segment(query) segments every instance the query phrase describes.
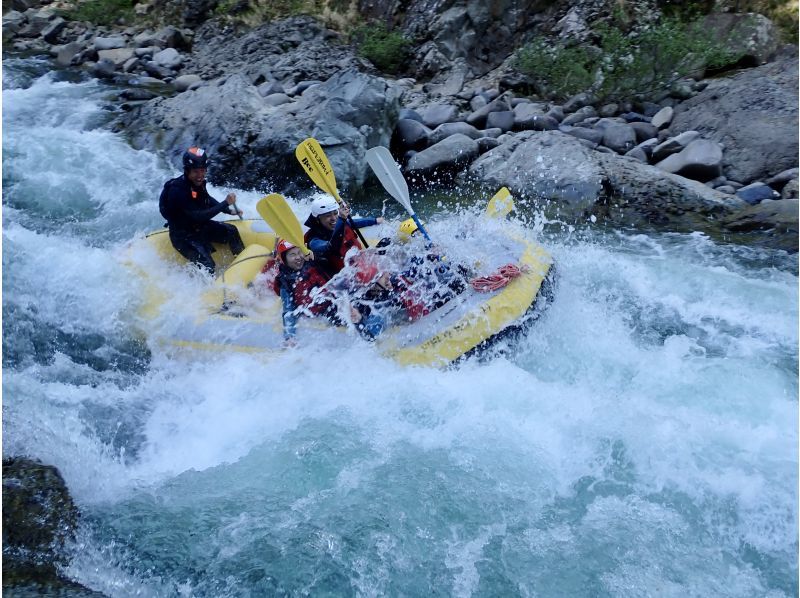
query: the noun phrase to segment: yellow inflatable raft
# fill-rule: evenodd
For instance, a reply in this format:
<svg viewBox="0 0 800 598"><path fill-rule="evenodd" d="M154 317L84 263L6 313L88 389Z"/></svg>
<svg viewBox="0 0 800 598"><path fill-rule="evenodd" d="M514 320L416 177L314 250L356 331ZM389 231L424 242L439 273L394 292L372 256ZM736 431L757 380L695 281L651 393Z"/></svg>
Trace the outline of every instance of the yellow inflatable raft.
<svg viewBox="0 0 800 598"><path fill-rule="evenodd" d="M144 298L141 313L145 320L168 319L172 325L158 329L155 340L170 347L251 352L281 351L284 345L280 301L272 292L263 292L265 286L260 279L262 268L270 260L277 236L260 220L227 221L237 227L246 249L234 259L226 248L217 246L214 256L221 274L203 292L198 313L187 314L169 304L170 286L139 260L128 260L144 282ZM519 265L523 273L496 291L479 293L470 288L442 306L416 321L388 327L375 342L377 350L403 364L431 366L447 365L486 349L499 339L519 331L536 319L551 297L552 275L552 257L543 247L524 239L509 236L502 240L492 255L482 257L482 270L486 273L510 262ZM180 265L186 261L171 246L166 228L149 234L135 243L131 249L155 253L159 260ZM302 345L304 334L327 334L331 326L317 319L301 318L297 339Z"/></svg>

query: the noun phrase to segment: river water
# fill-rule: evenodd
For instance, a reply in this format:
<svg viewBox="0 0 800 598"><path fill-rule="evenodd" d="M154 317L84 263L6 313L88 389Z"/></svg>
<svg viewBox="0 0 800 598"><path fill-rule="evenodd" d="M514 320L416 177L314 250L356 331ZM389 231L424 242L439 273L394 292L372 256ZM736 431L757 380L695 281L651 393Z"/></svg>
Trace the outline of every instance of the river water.
<svg viewBox="0 0 800 598"><path fill-rule="evenodd" d="M46 60L7 58L3 66L3 456L27 454L59 467L83 515L67 576L108 596L743 596L796 596L798 537L798 285L796 256L715 242L701 235L639 234L560 226L525 208L516 226L551 250L560 273L554 303L506 355L445 370L402 367L375 354L368 344L355 339L333 352L306 345L269 360L240 353L185 357L164 352L141 337L136 321L142 288L123 264L128 243L162 224L156 205L160 185L174 174L160 156L133 149L106 128L111 88L93 79L50 71ZM475 214L423 201L419 211L458 253L455 231ZM203 280L184 272L174 292L190 295ZM254 218L258 193L239 191L241 209Z"/></svg>

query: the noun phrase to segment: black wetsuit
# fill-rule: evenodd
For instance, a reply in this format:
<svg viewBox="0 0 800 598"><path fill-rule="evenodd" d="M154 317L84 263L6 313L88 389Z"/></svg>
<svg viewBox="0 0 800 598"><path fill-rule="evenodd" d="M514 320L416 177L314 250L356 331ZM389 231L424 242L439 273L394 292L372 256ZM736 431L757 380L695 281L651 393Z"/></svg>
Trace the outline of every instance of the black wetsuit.
<svg viewBox="0 0 800 598"><path fill-rule="evenodd" d="M187 259L213 272L215 265L211 255L213 251L212 242L228 244L234 256L245 249L237 229L233 225L211 220L218 214L228 209L227 202L219 202L209 195L204 184L200 189L194 189L183 175L167 182L162 193L161 207L163 216L167 219L170 239L174 248Z"/></svg>

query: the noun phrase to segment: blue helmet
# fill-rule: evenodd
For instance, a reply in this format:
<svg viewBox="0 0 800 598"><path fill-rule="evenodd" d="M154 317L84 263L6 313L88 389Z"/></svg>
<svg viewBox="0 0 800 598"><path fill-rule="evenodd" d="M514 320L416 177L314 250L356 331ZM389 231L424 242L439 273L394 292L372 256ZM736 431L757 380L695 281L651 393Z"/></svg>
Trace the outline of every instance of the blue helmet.
<svg viewBox="0 0 800 598"><path fill-rule="evenodd" d="M208 158L204 149L197 147L191 147L185 151L182 158L184 170L197 169L205 169L208 165Z"/></svg>

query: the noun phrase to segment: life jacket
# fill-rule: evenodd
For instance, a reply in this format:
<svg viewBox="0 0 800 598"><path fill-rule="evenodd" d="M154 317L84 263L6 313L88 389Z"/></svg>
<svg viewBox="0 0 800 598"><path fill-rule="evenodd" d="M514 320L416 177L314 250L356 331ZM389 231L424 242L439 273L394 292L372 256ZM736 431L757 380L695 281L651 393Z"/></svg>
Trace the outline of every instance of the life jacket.
<svg viewBox="0 0 800 598"><path fill-rule="evenodd" d="M344 257L351 248L355 247L359 250L363 249L356 233L346 221L344 225L343 240L338 252L332 251L325 255L320 257L328 272L332 276L336 274L343 269L345 264ZM305 233L304 238L306 245L310 244L311 239L320 238L329 242L334 231L330 231L321 226L316 218L309 218L305 223L310 229Z"/></svg>
<svg viewBox="0 0 800 598"><path fill-rule="evenodd" d="M291 270L282 263L279 268L278 273L272 284L274 292L280 296L281 287L291 292L296 307L305 307L315 315L326 315L333 307L331 301L320 297L320 293L314 293L314 290L323 287L330 278L319 268L313 264L307 262L299 271Z"/></svg>

